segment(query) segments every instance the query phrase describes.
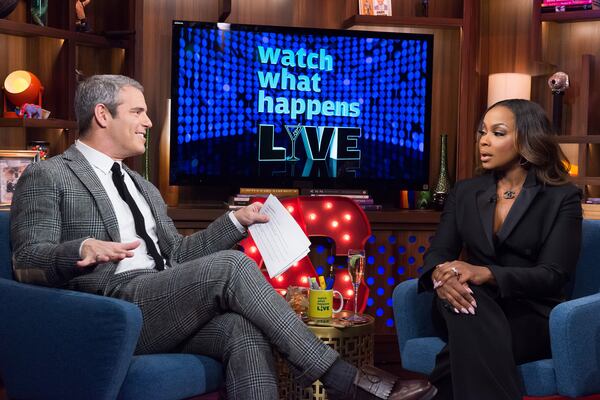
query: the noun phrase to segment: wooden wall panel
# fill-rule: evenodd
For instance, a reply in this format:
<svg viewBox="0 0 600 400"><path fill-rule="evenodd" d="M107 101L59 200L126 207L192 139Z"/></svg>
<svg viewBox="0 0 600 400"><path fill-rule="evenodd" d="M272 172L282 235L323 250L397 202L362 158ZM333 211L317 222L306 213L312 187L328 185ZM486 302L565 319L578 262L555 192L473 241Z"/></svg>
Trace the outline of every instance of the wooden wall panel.
<svg viewBox="0 0 600 400"><path fill-rule="evenodd" d="M481 34L484 39L485 47L482 47L480 57L485 60L486 69L485 74L508 72L525 73L531 73L533 61L531 57L532 51L529 38L532 20L532 2L520 0L482 0L482 15L485 22L481 28Z"/></svg>
<svg viewBox="0 0 600 400"><path fill-rule="evenodd" d="M125 66L124 62L125 56L125 51L122 49L102 49L86 46L78 46L76 50L77 64L77 68L87 76L97 74L121 74L125 73Z"/></svg>
<svg viewBox="0 0 600 400"><path fill-rule="evenodd" d="M192 1L174 0L144 0L142 16L143 35L136 37L136 47L142 48L138 56L136 69L138 74L138 78L145 88L145 95L150 117L154 125L151 131L151 148L148 153L151 160L151 169L150 173L152 180L156 182L159 170L158 153L159 134L163 131L162 126L166 111L166 102L170 95L171 53L171 40L172 20L178 19L183 20L216 21L218 17L218 2L213 0Z"/></svg>

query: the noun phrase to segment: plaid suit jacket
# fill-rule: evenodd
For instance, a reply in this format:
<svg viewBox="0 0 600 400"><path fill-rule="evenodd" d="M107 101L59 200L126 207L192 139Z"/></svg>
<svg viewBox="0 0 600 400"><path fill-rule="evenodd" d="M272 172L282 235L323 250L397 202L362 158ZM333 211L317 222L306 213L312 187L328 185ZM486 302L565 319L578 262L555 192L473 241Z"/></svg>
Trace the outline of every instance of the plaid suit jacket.
<svg viewBox="0 0 600 400"><path fill-rule="evenodd" d="M119 284L149 270L137 270L115 274L117 264L110 262L86 268L78 268L75 263L80 260L79 249L84 239L91 237L101 240L120 242L118 222L109 198L91 165L74 145L62 154L42 162L31 164L19 179L14 195L11 210L11 238L13 249L13 267L16 279L23 282L59 287L66 287L87 292L106 295ZM159 248L171 267L221 250L229 249L243 237L226 214L216 220L204 230L186 237L179 234L167 212L167 207L156 187L136 173L124 166L149 205L156 222Z"/></svg>

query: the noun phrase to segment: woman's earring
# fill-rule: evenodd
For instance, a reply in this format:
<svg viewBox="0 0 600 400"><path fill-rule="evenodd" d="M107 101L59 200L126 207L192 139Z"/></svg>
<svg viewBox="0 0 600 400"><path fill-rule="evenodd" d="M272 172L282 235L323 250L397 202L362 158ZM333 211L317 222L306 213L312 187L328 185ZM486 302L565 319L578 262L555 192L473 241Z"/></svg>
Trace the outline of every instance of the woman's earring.
<svg viewBox="0 0 600 400"><path fill-rule="evenodd" d="M524 167L529 165L529 161L525 158L521 156L519 163L519 165Z"/></svg>

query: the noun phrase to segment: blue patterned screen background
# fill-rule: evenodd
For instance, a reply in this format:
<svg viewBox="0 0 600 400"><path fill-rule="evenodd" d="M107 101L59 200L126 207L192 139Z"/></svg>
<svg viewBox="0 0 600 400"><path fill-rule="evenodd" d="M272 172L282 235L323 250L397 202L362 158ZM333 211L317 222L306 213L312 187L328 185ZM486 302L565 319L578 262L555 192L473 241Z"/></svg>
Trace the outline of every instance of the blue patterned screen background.
<svg viewBox="0 0 600 400"><path fill-rule="evenodd" d="M407 189L420 189L428 183L432 40L430 35L281 28L207 23L187 23L175 21L173 26L171 148L171 184L226 183L238 185L290 186L292 181L309 180L318 186L371 188L375 185ZM351 147L352 159L337 160L330 158L337 138L324 135L323 127L351 128L351 142L337 142L341 146ZM310 160L310 144L301 133L312 132L318 143L331 139L331 146L324 159ZM268 148L279 152L279 159L259 161L259 140L263 140ZM272 128L267 136L258 128L261 124ZM289 133L300 133L293 145Z"/></svg>

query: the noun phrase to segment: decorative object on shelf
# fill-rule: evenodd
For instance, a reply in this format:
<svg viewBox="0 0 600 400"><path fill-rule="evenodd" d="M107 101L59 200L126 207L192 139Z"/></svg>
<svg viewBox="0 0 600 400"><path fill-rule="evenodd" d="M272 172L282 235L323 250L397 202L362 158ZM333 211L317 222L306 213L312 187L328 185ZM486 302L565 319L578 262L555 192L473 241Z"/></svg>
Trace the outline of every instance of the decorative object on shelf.
<svg viewBox="0 0 600 400"><path fill-rule="evenodd" d="M429 0L421 0L421 10L422 14L424 17L428 17L429 5Z"/></svg>
<svg viewBox="0 0 600 400"><path fill-rule="evenodd" d="M176 207L178 205L179 197L179 186L175 186L169 185L170 157L170 126L171 104L171 99L166 99L165 112L162 127L158 144L159 151L158 168L159 174L158 178L159 184L159 188L167 204L172 207Z"/></svg>
<svg viewBox="0 0 600 400"><path fill-rule="evenodd" d="M439 174L437 182L433 192L433 205L435 209L439 211L443 210L444 206L450 187L450 183L448 175L447 150L447 141L448 135L443 133L440 135L440 163Z"/></svg>
<svg viewBox="0 0 600 400"><path fill-rule="evenodd" d="M19 0L0 0L0 18L4 18L8 16L15 9L18 4Z"/></svg>
<svg viewBox="0 0 600 400"><path fill-rule="evenodd" d="M14 191L18 180L27 166L33 162L39 161L39 155L38 151L24 150L0 150L0 206L7 206L11 204Z"/></svg>
<svg viewBox="0 0 600 400"><path fill-rule="evenodd" d="M401 190L400 193L400 207L398 208L405 209L413 209L415 206L415 191L411 190Z"/></svg>
<svg viewBox="0 0 600 400"><path fill-rule="evenodd" d="M42 95L44 88L41 84L40 80L31 72L22 70L18 70L9 74L5 79L3 88L4 94L4 105L3 116L6 118L18 118L15 108L21 108L26 104L42 107Z"/></svg>
<svg viewBox="0 0 600 400"><path fill-rule="evenodd" d="M372 0L360 0L358 1L359 5L359 15L373 15L372 2Z"/></svg>
<svg viewBox="0 0 600 400"><path fill-rule="evenodd" d="M229 16L231 12L231 0L220 0L218 3L218 22L226 22L226 21Z"/></svg>
<svg viewBox="0 0 600 400"><path fill-rule="evenodd" d="M91 3L91 0L75 0L76 22L76 30L79 32L84 32L88 33L92 31L91 30L88 23L86 18L85 7Z"/></svg>
<svg viewBox="0 0 600 400"><path fill-rule="evenodd" d="M417 195L416 206L417 209L427 209L430 207L431 203L431 192L428 190L422 190L424 191L419 191Z"/></svg>
<svg viewBox="0 0 600 400"><path fill-rule="evenodd" d="M548 84L553 93L553 103L552 120L554 128L558 134L562 133L562 108L564 93L569 87L569 76L564 72L555 72L548 80Z"/></svg>
<svg viewBox="0 0 600 400"><path fill-rule="evenodd" d="M392 11L391 0L373 0L373 15L380 16L392 16Z"/></svg>
<svg viewBox="0 0 600 400"><path fill-rule="evenodd" d="M30 141L27 146L28 150L37 151L39 154L39 159L42 160L46 160L49 154L49 142L45 141Z"/></svg>
<svg viewBox="0 0 600 400"><path fill-rule="evenodd" d="M488 96L487 103L488 107L502 100L511 99L523 99L530 100L531 86L531 76L526 74L514 73L497 73L489 75L488 80Z"/></svg>
<svg viewBox="0 0 600 400"><path fill-rule="evenodd" d="M24 103L21 107L19 107L17 112L17 116L21 118L25 118L42 119L42 111L43 109L39 106L35 104Z"/></svg>
<svg viewBox="0 0 600 400"><path fill-rule="evenodd" d="M392 11L391 0L359 0L359 15L365 15L388 16L392 16Z"/></svg>
<svg viewBox="0 0 600 400"><path fill-rule="evenodd" d="M31 7L30 9L33 22L41 26L47 26L47 20L48 0L31 0Z"/></svg>

